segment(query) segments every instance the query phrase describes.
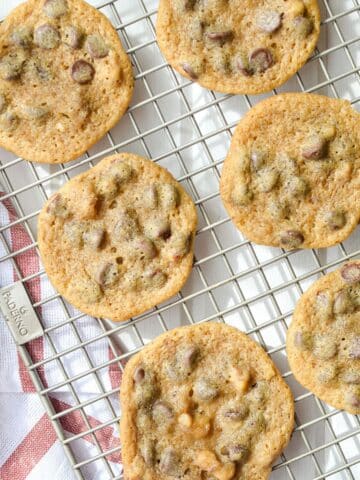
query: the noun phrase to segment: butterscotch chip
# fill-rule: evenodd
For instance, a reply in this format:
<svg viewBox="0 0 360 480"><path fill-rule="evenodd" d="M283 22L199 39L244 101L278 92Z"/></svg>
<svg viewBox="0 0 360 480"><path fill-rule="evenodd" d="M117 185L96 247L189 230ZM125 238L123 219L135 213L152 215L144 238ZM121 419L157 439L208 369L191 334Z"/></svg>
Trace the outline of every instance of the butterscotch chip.
<svg viewBox="0 0 360 480"><path fill-rule="evenodd" d="M250 0L160 0L157 22L157 37L160 48L170 65L181 74L207 88L225 93L242 94L257 94L269 91L281 85L300 69L313 52L320 33L320 12L317 0L300 1L296 0L278 0L274 2L262 2Z"/></svg>
<svg viewBox="0 0 360 480"><path fill-rule="evenodd" d="M162 335L148 345L128 362L122 379L121 392L122 415L120 424L124 475L127 480L168 480L175 477L190 480L214 479L221 480L235 480L241 472L241 480L267 479L271 471L271 464L288 443L294 424L294 404L290 390L272 362L260 346L238 330L223 324L210 322L198 325L175 329ZM235 369L251 377L249 388L240 395L238 389L230 379ZM157 390L149 393L149 384L157 386ZM264 394L259 395L260 388Z"/></svg>
<svg viewBox="0 0 360 480"><path fill-rule="evenodd" d="M318 95L301 93L290 93L273 96L259 103L248 112L236 128L223 168L220 189L222 200L233 222L249 240L260 244L291 249L328 247L341 242L349 236L360 222L360 132L359 128L360 116L347 101L334 99Z"/></svg>
<svg viewBox="0 0 360 480"><path fill-rule="evenodd" d="M59 163L71 161L84 153L115 125L127 109L132 95L134 82L131 63L122 46L116 31L105 16L83 0L28 0L13 10L0 26L0 91L7 99L7 110L3 114L13 113L17 118L16 127L3 116L0 121L5 127L0 129L0 145L27 160L46 163ZM48 112L39 122L23 109L23 105L40 107Z"/></svg>
<svg viewBox="0 0 360 480"><path fill-rule="evenodd" d="M287 336L287 352L291 369L297 380L306 388L333 407L341 409L353 414L360 414L360 305L358 301L360 293L360 276L351 275L351 283L344 276L344 272L353 272L358 268L360 273L360 260L354 260L316 281L303 295L297 304Z"/></svg>
<svg viewBox="0 0 360 480"><path fill-rule="evenodd" d="M39 217L38 242L45 269L53 285L69 302L82 311L93 316L104 317L117 321L122 321L139 314L169 298L180 290L190 273L193 262L193 248L197 217L195 207L190 197L167 171L151 161L131 154L120 154L105 158L96 166L69 181L46 203ZM188 371L196 364L197 350L190 345L181 358L184 371ZM152 210L144 208L150 184L155 188L154 196L160 200ZM146 367L141 367L134 377L139 384L148 379ZM102 188L105 183L116 187L110 196L105 196ZM155 234L149 238L149 225L161 226L154 230ZM161 225L157 223L159 218L163 219ZM149 385L149 399L152 394Z"/></svg>

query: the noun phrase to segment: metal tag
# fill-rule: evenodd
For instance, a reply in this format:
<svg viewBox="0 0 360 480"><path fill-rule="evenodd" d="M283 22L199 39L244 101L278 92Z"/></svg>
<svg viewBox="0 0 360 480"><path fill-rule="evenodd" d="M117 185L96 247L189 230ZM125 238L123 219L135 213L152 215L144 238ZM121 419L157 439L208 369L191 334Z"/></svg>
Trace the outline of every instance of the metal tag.
<svg viewBox="0 0 360 480"><path fill-rule="evenodd" d="M33 308L27 293L21 281L19 281L9 286L0 289L0 309L10 329L17 345L22 345L30 341L43 335L44 331L35 311Z"/></svg>

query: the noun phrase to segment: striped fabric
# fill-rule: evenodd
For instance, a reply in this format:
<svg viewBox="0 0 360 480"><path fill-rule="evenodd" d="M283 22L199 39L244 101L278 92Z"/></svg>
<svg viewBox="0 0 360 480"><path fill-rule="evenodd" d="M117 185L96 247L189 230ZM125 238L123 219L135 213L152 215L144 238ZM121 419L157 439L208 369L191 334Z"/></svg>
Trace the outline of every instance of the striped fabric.
<svg viewBox="0 0 360 480"><path fill-rule="evenodd" d="M3 318L0 317L0 480L41 480L51 474L52 480L71 480L75 477L61 444L37 394L27 371L17 351L15 344ZM66 386L51 392L50 396L55 412L62 412L76 405L77 401L83 402L120 386L121 372L116 363L98 372L98 379L93 375L88 375L74 384L78 401ZM118 394L95 403L85 408L85 414L80 410L76 410L60 418L59 422L66 437L76 435L110 420L119 413ZM119 446L119 439L116 423L96 431L96 436L89 434L71 443L77 461L82 461ZM70 377L114 358L106 339L89 345L86 352L80 349L62 358L64 368ZM22 277L37 273L41 267L37 252L33 248L15 257L16 265L10 260L0 263L0 288L18 280L18 271ZM0 242L0 258L10 252L14 252L32 244L32 240L21 223L3 231L6 245ZM43 305L38 312L45 326L52 326L66 319L64 308L72 315L76 312L71 307L58 300ZM44 274L29 281L26 286L33 302L37 302L55 292ZM51 338L57 352L77 344L76 332L71 325L52 332ZM65 380L57 362L50 362L37 370L45 388ZM54 354L52 347L43 337L28 343L27 348L35 363ZM96 320L85 316L76 322L76 330L83 340L94 337L102 332ZM86 479L109 479L109 473L101 460L85 466L82 471ZM0 228L16 220L16 213L10 201L0 201ZM120 454L116 452L107 457L110 467L117 476L121 471Z"/></svg>

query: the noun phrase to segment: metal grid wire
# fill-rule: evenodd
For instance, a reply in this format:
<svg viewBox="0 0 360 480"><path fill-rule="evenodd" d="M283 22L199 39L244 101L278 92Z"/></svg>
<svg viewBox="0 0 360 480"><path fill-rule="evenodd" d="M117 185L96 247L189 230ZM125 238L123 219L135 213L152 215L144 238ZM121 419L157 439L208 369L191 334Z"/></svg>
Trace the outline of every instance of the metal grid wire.
<svg viewBox="0 0 360 480"><path fill-rule="evenodd" d="M157 9L156 0L133 0L127 1L99 1L97 6L113 22L133 63L136 80L135 97L124 119L93 150L79 160L65 165L44 167L13 157L0 161L0 181L7 191L1 201L11 201L19 217L0 229L1 240L7 252L0 262L10 261L18 276L28 289L32 282L44 279L44 270L23 277L18 261L26 251L37 250L36 235L36 219L42 204L52 191L76 174L90 167L107 154L116 151L133 151L147 156L170 170L191 194L197 205L200 221L197 237L193 272L182 292L168 302L126 323L118 324L97 320L100 333L85 338L78 325L85 316L75 311L55 292L32 304L41 317L41 309L53 304L62 309L65 317L50 326L43 323L48 356L39 361L35 361L26 345L18 348L78 479L87 479L87 466L96 463L106 476L100 478L122 479L121 469L110 459L120 454L120 447L104 450L97 438L101 430L110 427L116 428L120 415L118 405L111 400L120 390L105 385L101 372L113 364L122 368L127 359L158 334L176 326L206 321L222 321L236 326L257 340L269 353L294 391L296 406L296 426L291 443L273 468L272 479L360 479L360 419L330 408L297 384L289 370L284 351L286 332L296 300L312 282L347 259L359 256L359 230L347 241L331 249L293 252L254 245L241 236L232 225L221 204L218 188L222 164L233 130L241 116L264 96L256 97L221 95L206 91L177 75L164 61L157 47L154 27ZM289 82L273 94L283 91L303 91L321 93L338 98L347 98L357 110L360 105L360 0L321 0L322 16L322 31L318 49L303 69ZM7 232L20 223L30 235L32 244L15 251L10 249ZM52 401L52 393L64 388L72 397L72 407L56 413ZM84 423L83 432L71 435L63 430L64 419L75 412L79 412ZM112 359L98 364L91 355L91 348L104 339L112 352ZM74 375L67 368L66 359L74 353L82 354L87 369ZM77 385L86 377L92 377L99 393L84 400ZM97 405L108 413L108 420L95 425L89 420L88 407ZM69 329L74 338L74 344L65 348L54 340L57 331ZM42 371L50 366L61 375L62 380L45 386L42 381ZM91 438L93 446L79 455L76 444L84 438Z"/></svg>

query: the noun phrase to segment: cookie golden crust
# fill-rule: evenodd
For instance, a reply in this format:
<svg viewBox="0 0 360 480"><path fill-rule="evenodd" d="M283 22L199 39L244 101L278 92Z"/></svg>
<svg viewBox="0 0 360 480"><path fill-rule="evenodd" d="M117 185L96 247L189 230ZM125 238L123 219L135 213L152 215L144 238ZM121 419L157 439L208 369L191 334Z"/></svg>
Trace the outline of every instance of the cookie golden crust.
<svg viewBox="0 0 360 480"><path fill-rule="evenodd" d="M107 18L82 0L30 0L15 9L0 26L0 145L27 160L46 163L68 162L81 155L115 125L125 112L132 96L134 80L130 61L123 48L116 32Z"/></svg>
<svg viewBox="0 0 360 480"><path fill-rule="evenodd" d="M259 103L247 113L236 128L223 169L221 181L221 194L223 202L233 222L249 240L261 244L289 249L300 248L320 248L335 245L348 237L360 221L360 115L352 109L349 102L312 94L290 93L274 96Z"/></svg>
<svg viewBox="0 0 360 480"><path fill-rule="evenodd" d="M54 287L73 305L89 315L122 321L139 314L168 299L179 291L191 272L193 261L193 248L197 219L194 203L185 191L166 170L149 160L130 154L125 153L108 157L86 172L74 178L66 184L46 203L39 216L38 243L44 267Z"/></svg>
<svg viewBox="0 0 360 480"><path fill-rule="evenodd" d="M360 259L346 264L338 270L326 275L316 282L311 287L301 298L296 307L292 321L287 336L287 352L291 368L297 380L321 399L333 407L344 410L353 414L360 414Z"/></svg>
<svg viewBox="0 0 360 480"><path fill-rule="evenodd" d="M179 328L163 334L147 346L127 363L121 385L121 395L122 415L120 425L125 480L166 480L180 477L185 480L201 480L205 479L230 480L240 478L244 480L264 480L268 478L272 463L288 443L294 424L294 403L290 390L271 360L260 346L238 330L225 324L210 323Z"/></svg>
<svg viewBox="0 0 360 480"><path fill-rule="evenodd" d="M283 84L301 68L315 48L320 32L320 11L316 0L160 0L157 24L157 37L160 48L170 65L181 74L207 88L221 92L236 94L257 94L269 91Z"/></svg>

